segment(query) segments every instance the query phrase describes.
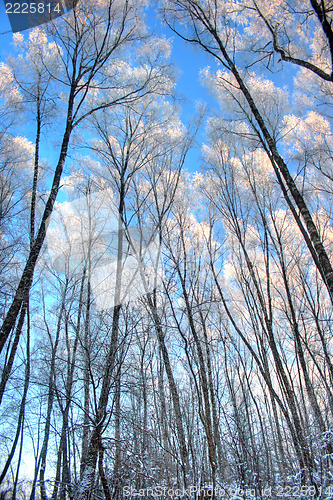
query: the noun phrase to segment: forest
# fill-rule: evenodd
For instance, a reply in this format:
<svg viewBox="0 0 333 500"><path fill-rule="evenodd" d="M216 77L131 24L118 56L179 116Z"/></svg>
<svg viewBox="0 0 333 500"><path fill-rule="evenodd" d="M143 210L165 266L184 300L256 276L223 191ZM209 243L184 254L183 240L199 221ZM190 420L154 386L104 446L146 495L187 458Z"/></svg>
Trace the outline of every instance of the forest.
<svg viewBox="0 0 333 500"><path fill-rule="evenodd" d="M333 499L333 203L333 0L79 0L70 12L33 29L11 34L10 49L1 51L0 78L0 500L132 500L136 498L206 500ZM202 95L192 105L192 116L183 110L192 98L190 78L186 96L176 86L182 68L176 67L174 47L181 47L184 65L207 58L208 64L197 69Z"/></svg>

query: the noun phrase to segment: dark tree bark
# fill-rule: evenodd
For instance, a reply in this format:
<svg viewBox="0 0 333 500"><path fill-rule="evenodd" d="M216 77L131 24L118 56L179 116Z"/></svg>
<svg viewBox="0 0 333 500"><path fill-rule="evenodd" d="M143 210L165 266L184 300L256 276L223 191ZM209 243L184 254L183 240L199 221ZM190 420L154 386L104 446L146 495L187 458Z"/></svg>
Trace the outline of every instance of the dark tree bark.
<svg viewBox="0 0 333 500"><path fill-rule="evenodd" d="M95 18L95 12L87 16L85 21L81 19L78 5L73 9L74 23L70 32L73 36L73 40L68 38L67 34L62 37L61 31L53 31L54 36L63 44L67 59L67 79L66 84L69 88L64 132L57 164L54 173L52 184L38 230L32 245L12 302L7 312L0 330L0 352L1 352L15 324L23 303L32 285L36 264L46 236L47 225L53 209L60 187L60 182L68 151L71 135L75 127L98 111L123 103L131 103L140 97L149 93L148 84L152 75L148 75L147 80L122 95L88 110L83 109L89 91L92 85L119 47L140 38L133 35L134 29L132 23L138 22L138 13L132 17L132 6L127 2L120 8L120 20L113 10L115 6L112 0L110 0L105 19L105 28L102 39L96 34L93 53L86 57L86 50L91 51L91 47L85 47L86 39L86 22L92 22L89 28L91 33L99 33L101 21ZM110 89L114 82L109 82ZM103 88L106 83L103 79Z"/></svg>
<svg viewBox="0 0 333 500"><path fill-rule="evenodd" d="M21 401L16 429L15 437L14 437L10 452L8 456L3 469L0 476L0 485L3 482L9 469L12 460L16 450L17 445L20 435L24 430L23 428L26 409L26 402L27 396L30 380L30 326L29 305L28 301L24 306L25 309L24 316L26 311L28 311L27 334L27 344L26 351L27 357L26 361L25 378L22 397Z"/></svg>
<svg viewBox="0 0 333 500"><path fill-rule="evenodd" d="M49 333L50 337L50 342L52 351L50 363L50 368L48 382L48 392L47 409L45 421L43 444L42 445L40 457L40 466L39 481L42 500L48 500L47 495L45 481L45 475L47 452L51 426L51 419L55 394L56 359L59 342L64 311L65 311L65 305L67 286L66 284L63 294L58 320L54 344L53 344L50 331Z"/></svg>
<svg viewBox="0 0 333 500"><path fill-rule="evenodd" d="M166 10L166 20L171 29L185 40L191 43L195 43L221 63L223 67L230 71L234 77L249 107L249 112L241 108L250 125L253 129L270 159L284 196L288 195L286 188L288 189L296 207L299 211L304 222L308 237L305 240L311 254L315 254L314 262L326 285L330 298L333 304L333 268L309 209L284 160L278 151L276 141L270 133L266 123L255 102L235 62L234 54L229 53L217 27L219 23L216 8L206 9L195 0L173 0ZM176 29L169 19L167 13L169 8L172 18L172 8L179 9L188 19L193 29L193 35L186 36ZM295 218L297 224L300 225L300 220ZM211 42L207 42L207 36L211 38Z"/></svg>
<svg viewBox="0 0 333 500"><path fill-rule="evenodd" d="M182 415L179 394L172 370L168 351L165 342L165 334L163 330L156 306L149 294L147 298L148 303L153 320L159 344L160 351L162 356L167 377L172 400L176 423L176 427L180 446L180 451L182 471L184 486L186 489L187 481L188 453L186 443L185 434L183 426Z"/></svg>

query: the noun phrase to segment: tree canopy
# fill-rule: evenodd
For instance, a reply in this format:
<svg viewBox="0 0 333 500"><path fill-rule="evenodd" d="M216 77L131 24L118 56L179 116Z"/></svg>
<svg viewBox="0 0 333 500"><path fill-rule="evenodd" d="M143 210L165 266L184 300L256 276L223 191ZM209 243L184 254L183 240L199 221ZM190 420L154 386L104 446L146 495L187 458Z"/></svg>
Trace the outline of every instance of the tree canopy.
<svg viewBox="0 0 333 500"><path fill-rule="evenodd" d="M121 499L140 496L171 498L287 498L322 499L333 496L333 398L332 319L333 287L332 154L333 4L329 1L161 0L158 6L154 2L127 0L80 0L67 14L29 31L14 33L12 51L0 62L0 271L0 400L2 417L0 431L0 493L9 498L53 500ZM186 97L178 92L173 45L194 61L204 52L210 64L197 72L203 89L191 119L181 110Z"/></svg>

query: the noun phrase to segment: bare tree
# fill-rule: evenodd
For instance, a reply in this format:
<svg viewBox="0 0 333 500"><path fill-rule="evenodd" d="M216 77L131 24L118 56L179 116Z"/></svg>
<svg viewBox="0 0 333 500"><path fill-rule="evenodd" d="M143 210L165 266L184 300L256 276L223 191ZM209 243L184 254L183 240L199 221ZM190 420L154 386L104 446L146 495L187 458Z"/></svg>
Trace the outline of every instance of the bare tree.
<svg viewBox="0 0 333 500"><path fill-rule="evenodd" d="M276 116L268 116L269 105L266 110L251 88L250 79L243 75L241 64L237 62L239 27L235 21L232 31L228 13L235 18L233 4L228 4L224 7L218 2L200 2L196 0L177 0L166 2L165 13L165 19L171 29L185 40L199 46L213 57L231 77L222 77L214 81L215 88L223 90L236 105L237 109L248 122L254 135L264 149L270 160L284 197L302 233L314 261L328 290L331 300L333 300L333 271L329 257L321 239L319 230L315 223L305 198L296 183L282 155L279 151L277 142L278 138L276 127ZM177 21L185 17L188 21L188 30L184 30ZM325 17L317 11L323 22L322 27L326 26ZM242 14L242 5L237 8L240 17Z"/></svg>
<svg viewBox="0 0 333 500"><path fill-rule="evenodd" d="M55 24L50 33L55 42L55 49L59 55L63 73L54 79L65 89L67 98L67 107L65 114L64 130L57 164L54 173L52 184L43 214L12 302L6 314L1 330L0 350L2 350L11 332L32 284L36 263L45 239L47 222L52 212L59 189L62 174L73 130L87 118L99 110L109 108L121 103L134 101L151 90L151 73L148 67L138 85L132 82L125 84L116 80L117 68L111 64L117 53L122 52L127 44L142 39L142 34L139 29L140 6L138 3L126 2L121 6L112 1L107 3L97 12L92 5L77 5L73 10L69 20L59 26ZM94 101L90 98L91 94L100 90L100 98Z"/></svg>

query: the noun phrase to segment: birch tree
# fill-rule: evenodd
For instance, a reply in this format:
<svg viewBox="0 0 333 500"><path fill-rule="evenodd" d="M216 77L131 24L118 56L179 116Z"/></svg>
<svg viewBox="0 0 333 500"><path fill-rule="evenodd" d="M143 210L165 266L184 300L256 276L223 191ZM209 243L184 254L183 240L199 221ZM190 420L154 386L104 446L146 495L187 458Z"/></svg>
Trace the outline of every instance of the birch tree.
<svg viewBox="0 0 333 500"><path fill-rule="evenodd" d="M272 82L250 71L260 60L261 34L255 42L244 33L244 25L249 26L252 21L252 7L230 2L176 1L165 2L165 19L171 29L185 40L197 45L210 54L215 62L222 67L209 81L220 101L230 102L234 111L250 127L239 130L240 135L251 139L252 147L259 142L270 159L284 197L302 233L312 257L320 273L332 300L333 294L333 273L330 257L320 235L320 230L313 217L309 203L293 176L292 169L284 158L284 152L279 143L282 112L281 105L277 100L273 107L266 90L275 86ZM316 36L322 45L316 49L325 51L325 58L329 47L330 29L328 19L330 15L329 10L313 1L311 7L300 11L299 20L310 11L317 16L310 17L309 24L317 26ZM297 45L291 49L291 43L288 49L293 53L292 59L276 40L275 50L286 59L316 72L312 63L301 64L301 58L297 57ZM275 19L263 22L273 39L275 31L278 38L280 33ZM267 8L267 18L278 15L280 3L275 10L275 5L271 11ZM253 9L262 21L265 15L260 16L260 6L254 2ZM281 96L281 88L274 90L274 101ZM287 14L288 21L283 25L292 25ZM252 25L248 30L253 34ZM290 12L291 19L295 12ZM259 50L253 51L253 46ZM260 29L255 33L261 33ZM314 57L320 57L318 53Z"/></svg>
<svg viewBox="0 0 333 500"><path fill-rule="evenodd" d="M57 163L54 169L49 193L34 240L23 268L21 276L11 304L7 311L1 330L0 350L2 350L13 328L32 283L36 263L45 239L47 222L51 214L60 186L61 177L67 155L72 133L88 116L92 116L98 110L110 108L122 102L132 102L153 89L148 83L156 81L157 77L148 64L138 79L134 72L127 80L122 70L129 76L130 67L121 61L129 42L133 46L144 37L144 29L140 20L141 4L128 2L121 3L112 1L99 5L98 10L94 4L77 5L66 20L61 20L50 27L49 35L54 44L53 49L57 54L61 69L60 74L55 76L53 82L57 82L62 91L59 101L61 111L64 115L63 128L59 137L60 145ZM41 44L48 43L46 37L42 37Z"/></svg>

